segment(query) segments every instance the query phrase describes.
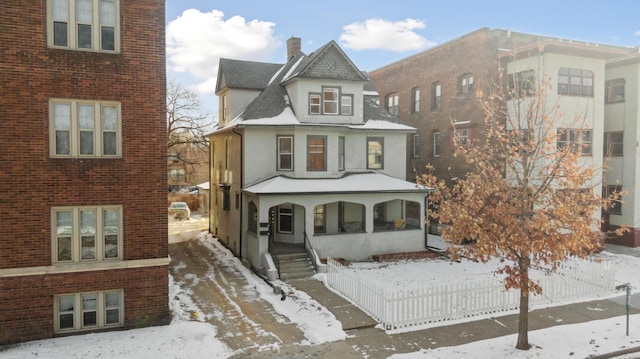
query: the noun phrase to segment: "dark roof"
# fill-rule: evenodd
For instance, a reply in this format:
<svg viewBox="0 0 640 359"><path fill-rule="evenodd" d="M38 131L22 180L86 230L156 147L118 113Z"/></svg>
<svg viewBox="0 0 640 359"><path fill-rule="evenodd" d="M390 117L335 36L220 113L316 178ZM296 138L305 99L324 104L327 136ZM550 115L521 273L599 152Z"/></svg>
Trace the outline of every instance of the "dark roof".
<svg viewBox="0 0 640 359"><path fill-rule="evenodd" d="M309 78L322 78L346 80L366 81L367 77L359 70L337 44L333 40L302 59L301 63L297 67L297 72L294 77ZM323 59L331 57L330 63L334 66L324 66ZM336 71L335 68L342 68L344 71ZM290 80L290 77L284 80ZM335 64L339 62L338 66Z"/></svg>
<svg viewBox="0 0 640 359"><path fill-rule="evenodd" d="M259 62L245 61L221 58L218 73L218 79L216 87L216 94L221 89L225 87L237 89L247 89L262 90L266 88L274 74L283 66L282 64L264 63Z"/></svg>
<svg viewBox="0 0 640 359"><path fill-rule="evenodd" d="M279 71L273 80L246 108L241 117L246 120L262 118L269 118L274 117L280 114L288 104L284 99L288 97L285 87L281 84L285 75L287 75L289 70L299 61L301 57L304 58L304 54L298 54L285 64L280 66Z"/></svg>
<svg viewBox="0 0 640 359"><path fill-rule="evenodd" d="M364 85L364 89L362 89L366 92L378 92L376 87L372 80L370 78L368 72L364 71L363 70L362 74L366 77L367 81Z"/></svg>
<svg viewBox="0 0 640 359"><path fill-rule="evenodd" d="M365 122L369 120L381 120L395 123L399 123L399 119L380 106L374 99L365 96L363 103L363 121Z"/></svg>
<svg viewBox="0 0 640 359"><path fill-rule="evenodd" d="M291 107L284 84L296 78L325 78L357 81L361 81L369 87L373 86L366 75L358 69L334 41L331 41L308 56L303 53L299 53L283 65L225 59L221 59L220 63L216 93L223 87L260 90L259 94L245 109L239 116L241 120L248 120L275 117L282 113L287 106ZM397 118L391 115L369 98L364 99L364 121L371 119L398 122ZM342 70L332 72L335 63Z"/></svg>

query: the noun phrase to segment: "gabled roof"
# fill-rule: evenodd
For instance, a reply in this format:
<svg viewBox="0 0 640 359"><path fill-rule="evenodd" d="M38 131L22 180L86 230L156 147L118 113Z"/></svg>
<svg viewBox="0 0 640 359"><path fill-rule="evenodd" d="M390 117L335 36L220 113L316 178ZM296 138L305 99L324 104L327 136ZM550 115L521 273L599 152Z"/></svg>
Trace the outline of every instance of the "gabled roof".
<svg viewBox="0 0 640 359"><path fill-rule="evenodd" d="M216 94L223 88L262 90L266 88L274 74L283 66L282 64L264 63L221 58L220 60L216 88Z"/></svg>
<svg viewBox="0 0 640 359"><path fill-rule="evenodd" d="M284 81L289 81L296 77L301 78L316 78L345 80L364 81L368 80L364 73L358 69L337 44L333 40L328 43L306 57L296 66L293 73L285 78Z"/></svg>
<svg viewBox="0 0 640 359"><path fill-rule="evenodd" d="M286 83L302 78L315 78L362 82L364 87L363 123L359 125L349 124L333 124L329 126L347 126L351 128L360 128L414 132L414 128L399 124L398 119L379 106L371 97L376 92L367 75L358 69L334 41L331 41L308 56L303 53L298 54L282 65L225 59L221 59L216 92L225 87L232 88L257 89L260 93L239 115L223 127L215 131L216 132L238 126L281 125L293 125L316 126L320 124L301 123L297 120L285 87Z"/></svg>

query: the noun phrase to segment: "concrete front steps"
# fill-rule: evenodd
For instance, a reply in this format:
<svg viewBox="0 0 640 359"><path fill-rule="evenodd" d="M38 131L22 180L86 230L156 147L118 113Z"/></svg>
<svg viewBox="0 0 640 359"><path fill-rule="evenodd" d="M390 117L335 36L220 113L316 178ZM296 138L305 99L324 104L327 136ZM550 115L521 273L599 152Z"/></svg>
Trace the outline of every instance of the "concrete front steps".
<svg viewBox="0 0 640 359"><path fill-rule="evenodd" d="M279 269L280 279L284 281L291 279L297 279L310 277L315 275L315 269L310 258L306 252L302 252L300 253L296 253L280 254L276 256L279 264Z"/></svg>

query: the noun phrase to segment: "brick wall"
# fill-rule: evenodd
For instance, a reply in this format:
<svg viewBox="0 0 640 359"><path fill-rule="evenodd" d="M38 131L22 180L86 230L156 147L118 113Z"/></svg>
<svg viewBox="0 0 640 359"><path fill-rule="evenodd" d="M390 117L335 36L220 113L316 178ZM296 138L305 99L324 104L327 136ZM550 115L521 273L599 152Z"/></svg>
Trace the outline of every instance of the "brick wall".
<svg viewBox="0 0 640 359"><path fill-rule="evenodd" d="M424 173L425 165L429 163L435 166L437 176L442 179L449 180L454 177L462 177L467 170L462 160L453 157L451 142L452 134L452 121L470 121L475 135L482 131L484 115L479 102L475 95L465 96L458 95L458 77L469 72L474 75L474 89L484 91L493 84L497 76L496 48L499 46L500 32L485 29L481 29L438 46L373 71L369 74L380 95L380 103L386 106L385 97L396 92L399 96L399 117L403 123L417 128L420 139L420 151L418 159L408 155L407 166L407 180L413 181L416 175L415 168L418 174ZM432 91L432 84L437 81L441 83L441 110L431 110ZM412 90L415 86L420 88L420 112L411 113ZM440 157L433 156L433 133L436 131L441 133ZM413 154L413 139L411 134L407 142L407 154Z"/></svg>
<svg viewBox="0 0 640 359"><path fill-rule="evenodd" d="M0 1L0 21L3 25L0 35L0 160L0 270L51 265L51 206L123 205L124 260L159 258L168 257L168 241L166 197L167 185L165 96L166 92L165 53L165 2L160 0L120 1L120 34L121 52L117 54L47 48L46 0ZM161 323L167 316L167 267L158 268L123 270L117 273L99 272L44 276L32 276L0 279L0 303L1 341L7 341L7 333L15 332L17 340L51 337L52 331L52 296L60 291L92 291L102 287L125 288L128 328L135 323ZM51 98L120 102L122 119L122 159L52 159L49 154L49 122L48 105ZM19 326L14 323L18 309L27 305Z"/></svg>
<svg viewBox="0 0 640 359"><path fill-rule="evenodd" d="M167 284L168 272L166 267L150 267L137 269L98 271L76 273L0 278L0 302L2 306L0 313L0 345L45 338L54 337L54 295L124 289L124 329L130 329L143 326L168 324L170 317L168 309L168 288Z"/></svg>
<svg viewBox="0 0 640 359"><path fill-rule="evenodd" d="M3 98L0 147L3 160L0 178L0 224L0 268L49 265L51 261L50 236L50 210L52 206L110 205L123 204L124 221L125 259L167 257L166 194L165 67L164 46L164 2L156 0L121 1L121 54L103 54L91 52L51 49L46 46L46 24L45 1L41 0L36 7L32 1L3 2L0 6L0 22L13 25L1 33L0 81L3 85ZM49 98L64 98L119 101L122 106L122 159L49 159L48 102ZM12 15L21 19L11 19Z"/></svg>

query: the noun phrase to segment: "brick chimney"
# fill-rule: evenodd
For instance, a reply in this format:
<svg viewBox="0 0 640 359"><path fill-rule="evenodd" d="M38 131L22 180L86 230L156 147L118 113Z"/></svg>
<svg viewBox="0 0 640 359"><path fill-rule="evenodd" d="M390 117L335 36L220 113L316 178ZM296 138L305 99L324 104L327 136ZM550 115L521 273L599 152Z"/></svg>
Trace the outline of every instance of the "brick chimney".
<svg viewBox="0 0 640 359"><path fill-rule="evenodd" d="M290 60L295 56L301 53L301 38L291 36L293 37L289 38L286 42L287 48L287 61Z"/></svg>

